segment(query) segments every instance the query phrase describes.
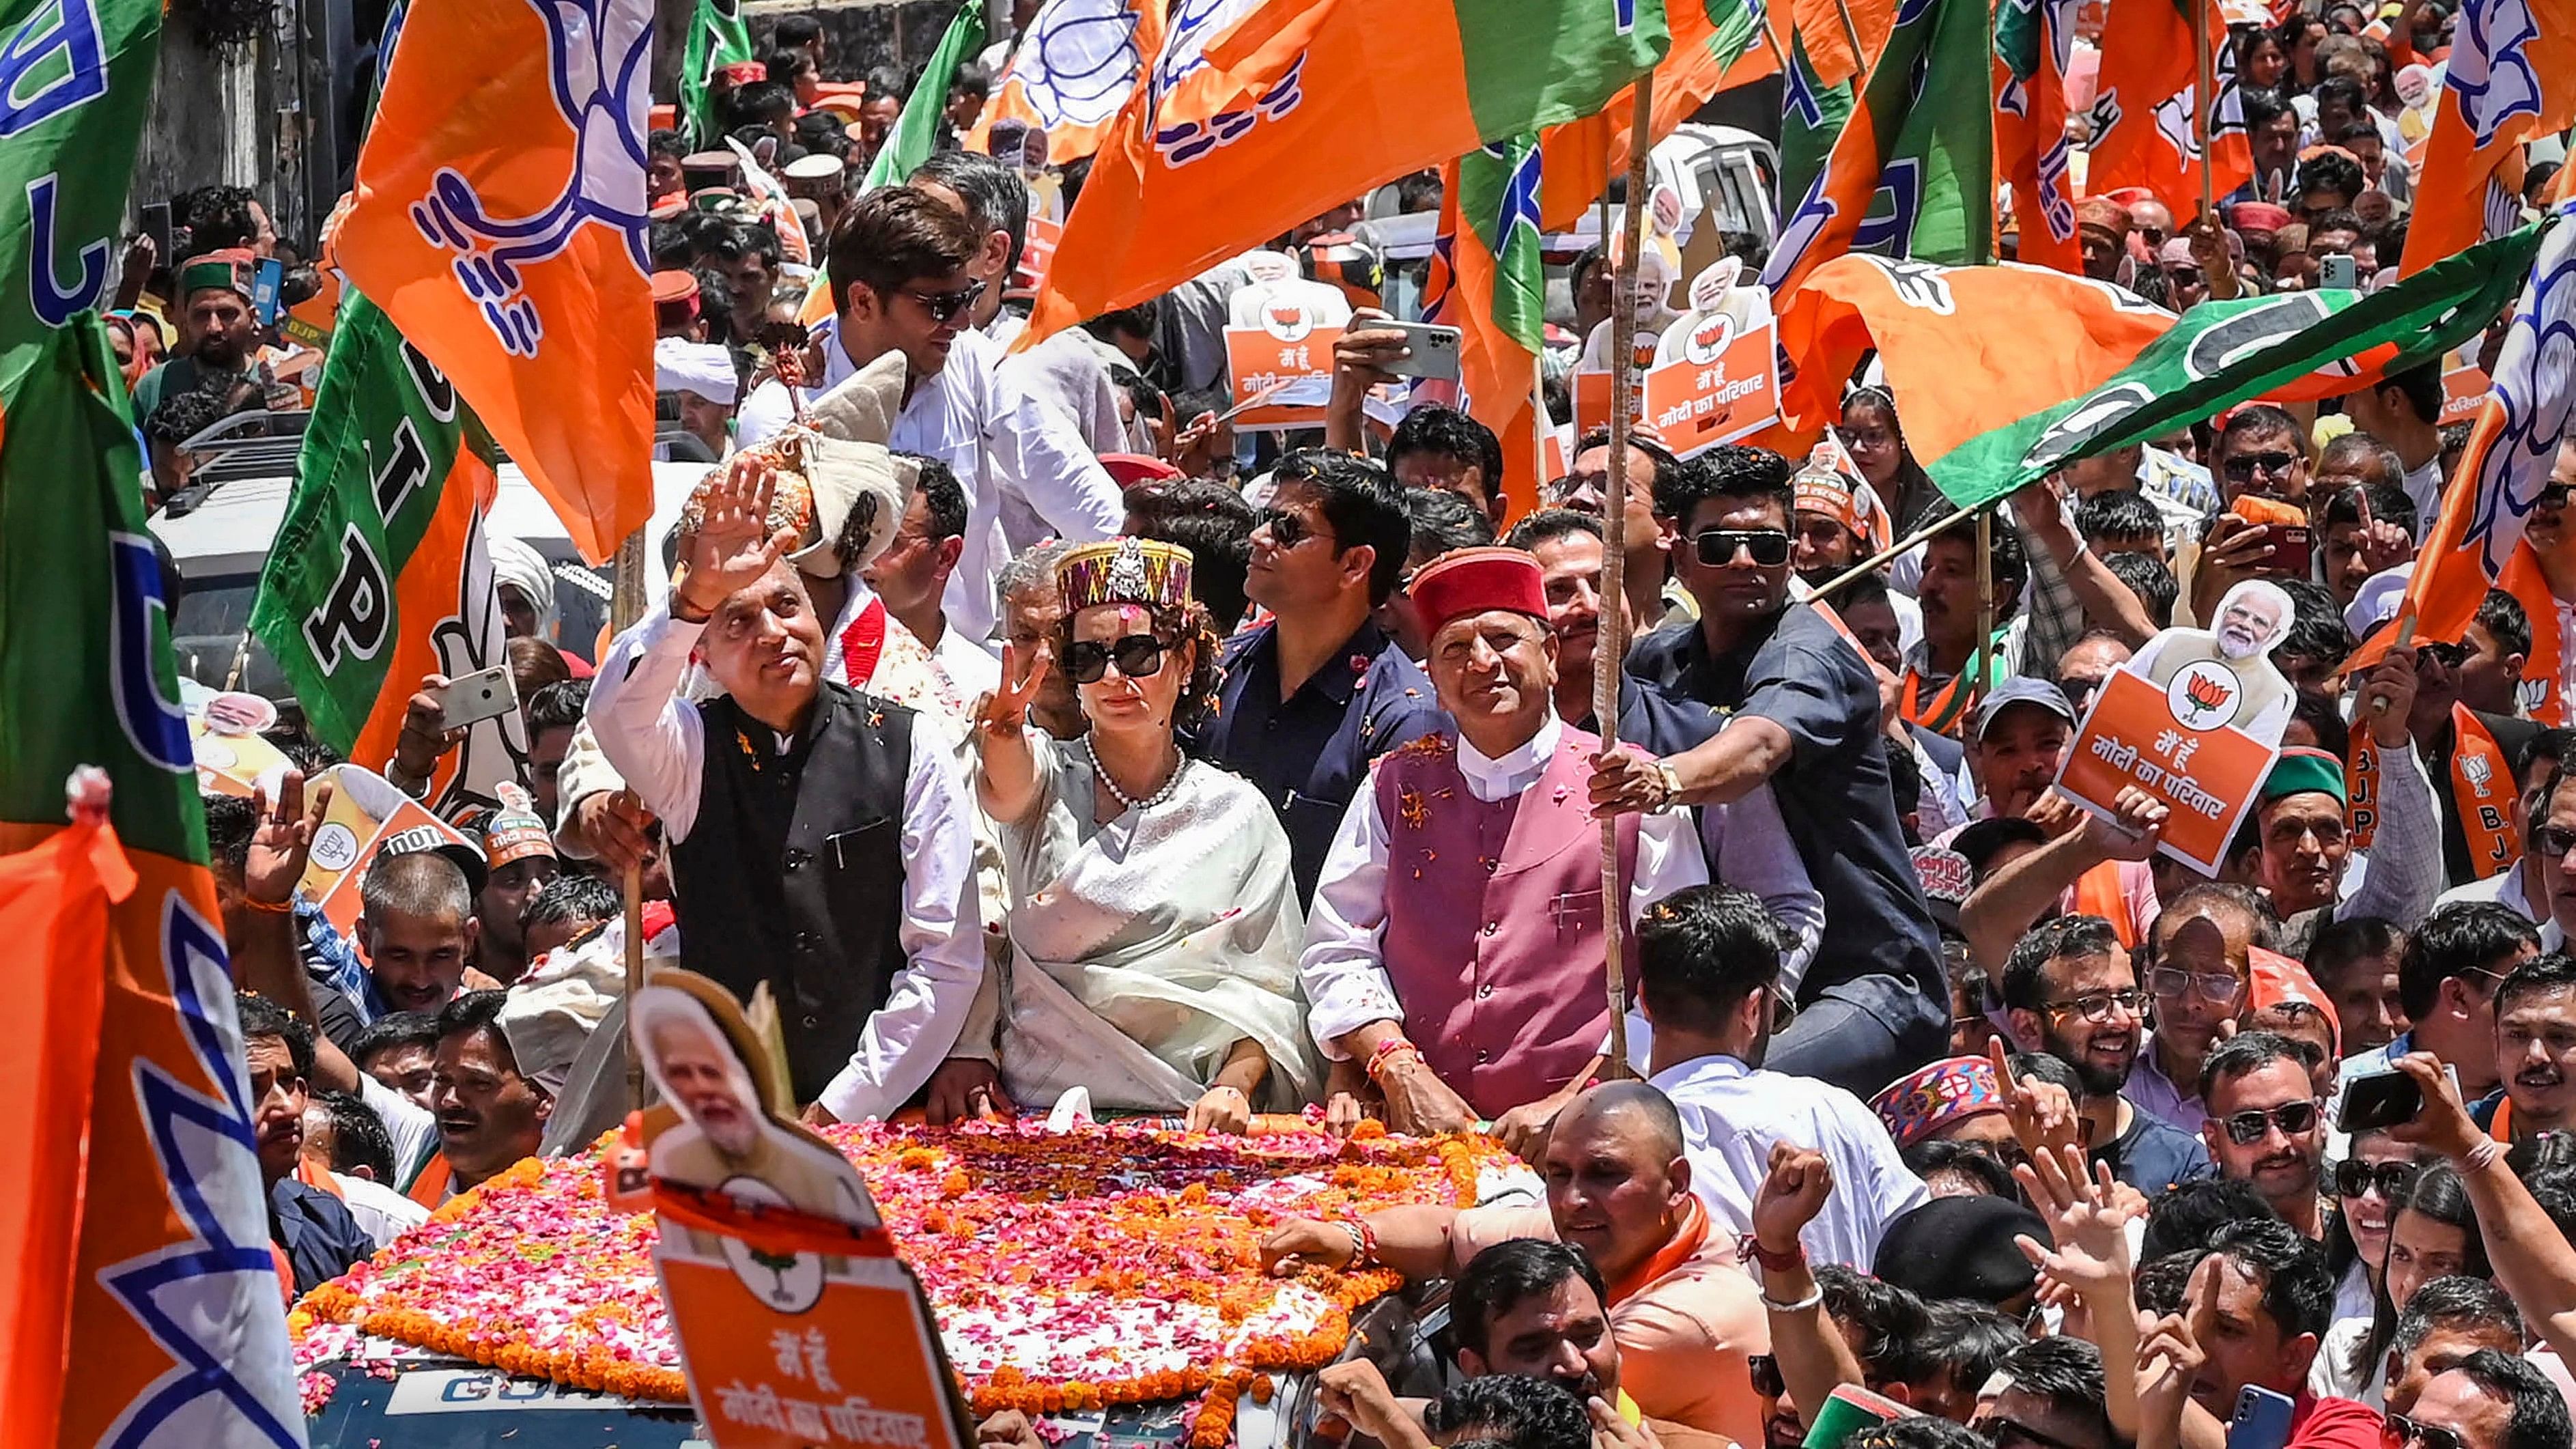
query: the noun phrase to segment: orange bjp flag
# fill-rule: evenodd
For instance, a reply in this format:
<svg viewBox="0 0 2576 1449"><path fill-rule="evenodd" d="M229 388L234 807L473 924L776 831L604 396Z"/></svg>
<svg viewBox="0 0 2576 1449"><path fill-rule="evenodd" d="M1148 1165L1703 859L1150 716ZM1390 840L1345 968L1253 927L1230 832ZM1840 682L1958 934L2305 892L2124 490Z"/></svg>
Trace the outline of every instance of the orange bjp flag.
<svg viewBox="0 0 2576 1449"><path fill-rule="evenodd" d="M1480 146L1590 116L1667 53L1669 32L1662 0L1196 0L1169 15L1163 41L1113 131L1096 155L1018 349L1089 317L1149 297L1402 175L1464 155Z"/></svg>
<svg viewBox="0 0 2576 1449"><path fill-rule="evenodd" d="M1164 0L1044 0L995 85L992 98L965 139L966 149L990 152L990 132L997 121L1016 121L1046 136L1046 163L1060 166L1094 154L1114 128L1148 56L1157 50L1161 35Z"/></svg>
<svg viewBox="0 0 2576 1449"><path fill-rule="evenodd" d="M2576 0L2469 0L2460 11L2433 125L2427 138L2401 270L2409 275L2487 238L2497 237L2520 225L2525 139L2556 133L2576 121Z"/></svg>
<svg viewBox="0 0 2576 1449"><path fill-rule="evenodd" d="M2102 67L2089 116L2093 138L2085 179L2086 194L2098 196L2133 187L2147 189L2179 219L2198 214L2202 161L2195 113L2198 97L2191 4L2213 0L2112 0L2101 43ZM2218 100L2208 124L2214 163L2208 183L2213 199L2223 197L2252 177L2252 163L2229 32L2214 16L2208 28Z"/></svg>
<svg viewBox="0 0 2576 1449"><path fill-rule="evenodd" d="M1796 34L1821 86L1841 85L1866 73L1886 47L1896 21L1896 0L1789 0ZM1856 53L1851 42L1856 33L1860 48Z"/></svg>
<svg viewBox="0 0 2576 1449"><path fill-rule="evenodd" d="M1780 69L1775 51L1760 41L1764 21L1759 9L1740 0L1681 0L1669 10L1673 46L1656 68L1650 118L1649 148L1671 134L1720 91L1751 83ZM1635 87L1620 90L1599 112L1575 122L1549 128L1542 137L1544 168L1542 224L1549 232L1568 231L1607 188L1610 175L1623 174L1629 164Z"/></svg>
<svg viewBox="0 0 2576 1449"><path fill-rule="evenodd" d="M652 8L639 0L414 0L359 162L354 198L334 240L345 273L447 377L555 509L585 559L603 561L650 516L654 385L644 169Z"/></svg>

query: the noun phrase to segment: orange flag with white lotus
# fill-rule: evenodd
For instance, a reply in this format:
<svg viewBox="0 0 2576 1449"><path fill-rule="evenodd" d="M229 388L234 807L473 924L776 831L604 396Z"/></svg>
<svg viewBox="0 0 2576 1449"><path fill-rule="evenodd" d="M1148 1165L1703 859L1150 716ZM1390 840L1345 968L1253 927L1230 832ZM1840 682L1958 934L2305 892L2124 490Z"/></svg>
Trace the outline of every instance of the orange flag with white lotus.
<svg viewBox="0 0 2576 1449"><path fill-rule="evenodd" d="M557 512L584 557L601 562L650 516L654 378L644 170L652 7L641 0L413 0L358 167L354 201L334 237L341 269L447 377Z"/></svg>
<svg viewBox="0 0 2576 1449"><path fill-rule="evenodd" d="M2423 163L2416 168L2417 192L2400 271L2410 275L2481 240L2502 235L2520 224L2525 140L2557 133L2576 121L2576 0L2470 0L2461 7Z"/></svg>

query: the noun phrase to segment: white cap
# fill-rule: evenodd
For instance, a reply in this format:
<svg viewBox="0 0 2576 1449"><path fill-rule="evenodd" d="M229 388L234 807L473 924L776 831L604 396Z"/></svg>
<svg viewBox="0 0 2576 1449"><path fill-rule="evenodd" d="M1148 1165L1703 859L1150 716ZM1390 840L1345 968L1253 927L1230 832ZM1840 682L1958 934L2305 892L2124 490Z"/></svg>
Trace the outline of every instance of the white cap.
<svg viewBox="0 0 2576 1449"><path fill-rule="evenodd" d="M721 345L694 343L683 338L664 337L655 344L656 391L690 391L712 402L729 405L737 401L738 379L729 350Z"/></svg>
<svg viewBox="0 0 2576 1449"><path fill-rule="evenodd" d="M2370 576L2361 583L2344 614L2345 623L2356 639L2365 638L2395 615L2411 575L2413 564L2411 560Z"/></svg>

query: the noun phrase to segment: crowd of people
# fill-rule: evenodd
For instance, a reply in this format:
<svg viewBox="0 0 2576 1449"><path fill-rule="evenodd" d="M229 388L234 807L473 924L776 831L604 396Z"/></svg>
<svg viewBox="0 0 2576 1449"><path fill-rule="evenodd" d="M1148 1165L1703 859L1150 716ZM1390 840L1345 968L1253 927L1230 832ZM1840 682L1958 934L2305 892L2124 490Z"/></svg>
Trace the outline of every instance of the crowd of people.
<svg viewBox="0 0 2576 1449"><path fill-rule="evenodd" d="M785 16L711 104L795 198L781 207L706 137L654 135L652 254L668 456L710 464L665 549L670 587L613 640L564 639L543 559L493 541L530 764L465 844L375 857L349 933L299 893L336 756L292 719L269 734L298 767L255 799L206 798L282 1282L309 1291L525 1156L582 1149L624 1114L624 879L642 878L644 953L774 1003L795 1098L811 1122L1041 1113L1078 1088L1095 1110L1241 1133L1280 1113L1494 1137L1537 1169L1544 1206L1409 1210L1276 1227L1262 1253L1279 1273L1369 1266L1449 1282L1458 1388L1424 1404L1353 1361L1322 1374L1327 1405L1380 1443L1795 1445L1852 1388L1914 1411L1860 1430L1859 1449L2217 1449L2249 1388L2283 1396L2301 1449L2570 1449L2576 1222L2576 731L2548 724L2572 683L2534 634L2563 637L2576 595L2571 448L2529 523L2545 594L2493 592L2461 638L2419 638L2351 676L2341 666L2391 615L2461 444L2430 364L2316 407L2251 403L2015 493L1982 550L1961 526L1814 595L1948 506L1907 447L1898 397L1854 377L1831 446L1801 458L1734 444L1679 457L1645 431L1614 481L1603 436L1577 438L1563 476L1534 478L1468 413L1420 397L1390 426L1360 409L1402 341L1374 323L1383 269L1358 200L1163 296L1013 353L1030 221L1081 179L947 144L900 184L859 190L907 86L897 72L839 85L819 26ZM2366 287L2402 250L2423 58L2439 55L2443 5L2366 25L2344 4L2239 37L2256 181L2184 228L2152 199L2091 198L2080 211L2087 272L2169 305L2315 284L2319 257L2351 256ZM2214 880L2158 851L2163 809L2133 793L2106 817L2051 791L2090 697L2173 627L2278 640L2286 745ZM208 187L178 207L182 256L133 249L119 340L163 505L188 489L185 440L232 409L293 405L250 301L259 258L285 261L290 298L317 285L247 193ZM1344 320L1327 417L1305 434L1232 429L1222 329L1248 307L1324 295ZM393 759L352 761L416 789L454 746L429 678ZM1609 313L1599 255L1579 259L1547 391ZM2238 618L2219 604L2248 579L2279 585L2292 618ZM953 131L973 128L992 70L973 66L950 93ZM2420 1107L2346 1131L2347 1097L2406 1095ZM1615 1021L1603 963L1615 933L1633 1000ZM1606 820L1621 898L1602 894Z"/></svg>

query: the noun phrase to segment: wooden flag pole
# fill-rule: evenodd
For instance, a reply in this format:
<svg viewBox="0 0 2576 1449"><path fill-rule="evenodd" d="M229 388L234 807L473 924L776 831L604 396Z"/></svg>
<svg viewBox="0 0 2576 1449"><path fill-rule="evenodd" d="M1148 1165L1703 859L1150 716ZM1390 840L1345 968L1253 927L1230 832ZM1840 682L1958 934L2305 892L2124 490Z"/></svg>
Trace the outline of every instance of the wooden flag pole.
<svg viewBox="0 0 2576 1449"><path fill-rule="evenodd" d="M1869 69L1869 62L1847 0L1834 0L1834 6L1838 16L1841 28L1852 52L1857 74L1865 77Z"/></svg>
<svg viewBox="0 0 2576 1449"><path fill-rule="evenodd" d="M1992 647L1995 622L1995 605L1992 563L1992 536L1993 510L1989 507L1976 511L1978 575L1978 639L1971 661L1970 687L1963 704L1963 709L1972 710L1985 692L1992 673ZM1963 735L1973 738L1973 727L1962 731Z"/></svg>
<svg viewBox="0 0 2576 1449"><path fill-rule="evenodd" d="M2211 141L2212 118L2216 107L2214 66L2210 42L2208 8L2212 0L2191 0L2193 36L2196 70L2192 123L2199 154L2199 203L2202 217L2214 217Z"/></svg>
<svg viewBox="0 0 2576 1449"><path fill-rule="evenodd" d="M640 526L621 544L615 557L615 579L611 602L612 635L634 626L645 611L646 531ZM626 1000L631 1004L644 985L644 950L640 861L625 871L623 885L624 967ZM640 1053L631 1049L626 1052L626 1097L629 1110L640 1110L647 1104L644 1064Z"/></svg>
<svg viewBox="0 0 2576 1449"><path fill-rule="evenodd" d="M1624 598L1624 547L1630 433L1639 382L1634 356L1640 301L1639 263L1643 242L1654 75L1649 70L1636 81L1622 225L1624 248L1617 254L1612 322L1613 403L1607 450L1608 481L1602 495L1604 548L1602 598L1615 601ZM1606 1080L1629 1077L1624 950L1625 896L1620 869L1616 816L1601 821L1602 914L1605 927L1606 988L1610 1018L1610 1058L1601 1073ZM1604 752L1618 744L1619 685L1629 640L1623 609L1605 609L1594 657L1593 705Z"/></svg>
<svg viewBox="0 0 2576 1449"><path fill-rule="evenodd" d="M1883 567L1896 558L1931 538L1971 519L1972 512L1951 512L1943 515L1893 543L1878 553L1864 560L1810 592L1809 598L1821 599L1831 595L1858 579Z"/></svg>

